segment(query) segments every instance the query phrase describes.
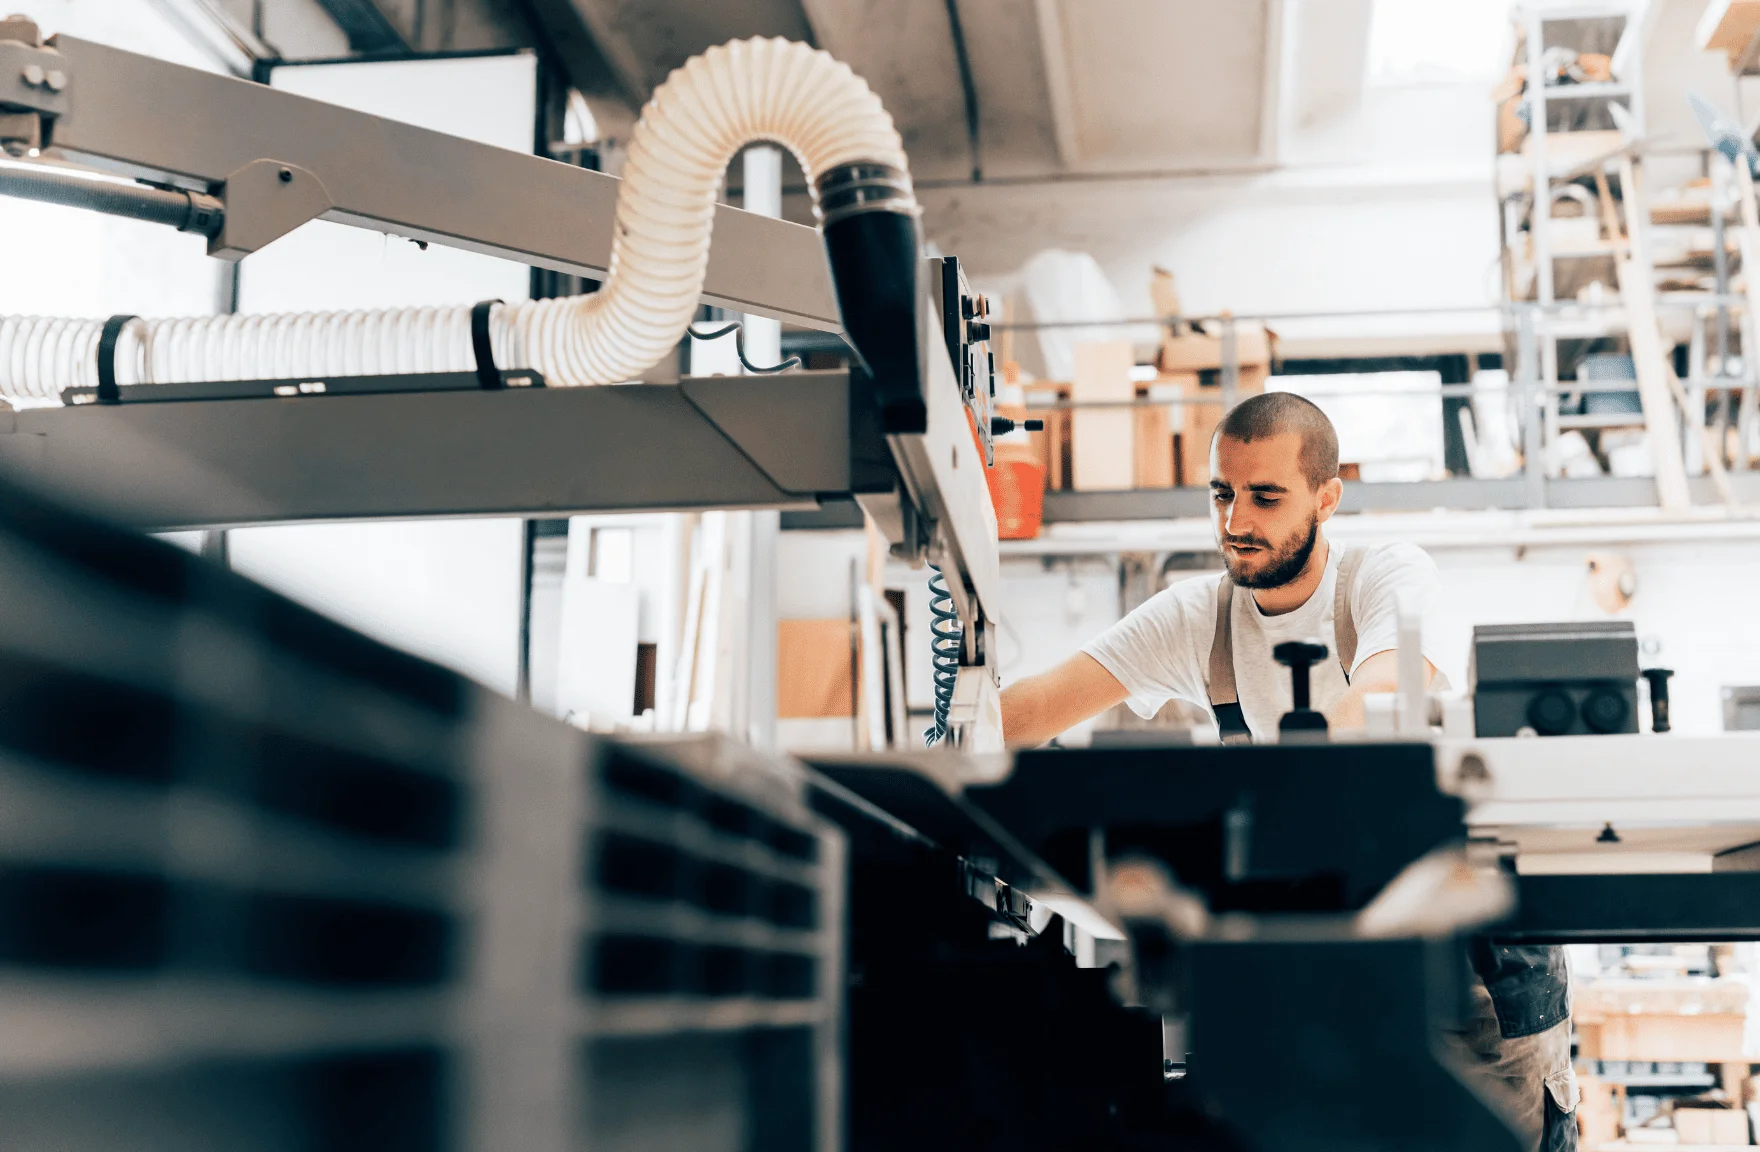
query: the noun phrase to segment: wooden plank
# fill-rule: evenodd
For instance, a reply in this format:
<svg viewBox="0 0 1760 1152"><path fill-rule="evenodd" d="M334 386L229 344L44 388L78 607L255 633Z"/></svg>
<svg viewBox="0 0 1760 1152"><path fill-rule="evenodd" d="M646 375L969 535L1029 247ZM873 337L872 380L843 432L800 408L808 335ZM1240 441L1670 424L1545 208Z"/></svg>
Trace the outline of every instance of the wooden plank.
<svg viewBox="0 0 1760 1152"><path fill-rule="evenodd" d="M1742 269L1760 269L1760 211L1757 211L1755 185L1747 164L1739 163L1732 166L1737 177L1738 205L1741 224L1738 232ZM1744 388L1735 437L1738 447L1734 450L1733 457L1736 469L1746 471L1748 466L1748 442L1756 407L1756 389ZM1748 302L1741 328L1744 346L1750 337L1757 337L1755 343L1760 343L1760 282L1760 276L1743 274L1744 289Z"/></svg>
<svg viewBox="0 0 1760 1152"><path fill-rule="evenodd" d="M847 618L787 619L778 621L778 661L777 706L779 719L851 717L853 698L850 626Z"/></svg>
<svg viewBox="0 0 1760 1152"><path fill-rule="evenodd" d="M1169 408L1157 405L1137 408L1133 411L1134 453L1134 488L1171 488L1175 482L1172 426Z"/></svg>
<svg viewBox="0 0 1760 1152"><path fill-rule="evenodd" d="M1064 409L1036 408L1028 413L1043 419L1044 427L1042 431L1028 433L1034 451L1044 471L1047 490L1062 490L1066 488L1065 449L1068 438L1068 411ZM1055 402L1067 398L1067 386L1053 383L1037 383L1025 386L1026 395L1039 402Z"/></svg>
<svg viewBox="0 0 1760 1152"><path fill-rule="evenodd" d="M1760 29L1760 0L1710 0L1696 30L1696 42L1701 51L1720 50L1726 54L1732 66L1736 64Z"/></svg>
<svg viewBox="0 0 1760 1152"><path fill-rule="evenodd" d="M1628 333L1649 445L1654 459L1659 503L1664 512L1681 512L1691 505L1674 403L1667 381L1669 369L1655 310L1654 291L1648 263L1638 258L1645 245L1641 192L1636 165L1630 156L1621 156L1621 181L1629 249L1617 264L1619 285L1627 313Z"/></svg>
<svg viewBox="0 0 1760 1152"><path fill-rule="evenodd" d="M1600 1024L1592 1055L1580 1043L1579 1052L1583 1059L1618 1060L1731 1062L1743 1060L1742 1037L1746 1018L1742 1015L1708 1014L1693 1016L1638 1015L1608 1016Z"/></svg>
<svg viewBox="0 0 1760 1152"><path fill-rule="evenodd" d="M1114 490L1131 488L1133 477L1133 409L1123 407L1107 409L1075 409L1072 414L1071 445L1074 489L1079 490ZM1136 396L1130 370L1135 366L1132 345L1126 341L1093 341L1074 344L1074 367L1071 394L1073 401L1130 402Z"/></svg>
<svg viewBox="0 0 1760 1152"><path fill-rule="evenodd" d="M1746 1145L1748 1138L1748 1120L1746 1112L1740 1108L1716 1107L1676 1107L1672 1118L1681 1146L1723 1146Z"/></svg>

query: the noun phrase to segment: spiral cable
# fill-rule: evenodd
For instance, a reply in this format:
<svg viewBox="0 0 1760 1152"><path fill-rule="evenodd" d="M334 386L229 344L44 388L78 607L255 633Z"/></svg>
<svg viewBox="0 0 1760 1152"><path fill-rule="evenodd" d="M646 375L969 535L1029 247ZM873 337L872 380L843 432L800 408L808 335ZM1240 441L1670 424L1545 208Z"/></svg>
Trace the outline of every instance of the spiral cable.
<svg viewBox="0 0 1760 1152"><path fill-rule="evenodd" d="M963 636L963 630L944 576L938 567L930 565L933 574L929 580L931 625L931 650L935 698L933 726L924 733L925 747L931 747L945 739L948 733L949 716L959 670Z"/></svg>

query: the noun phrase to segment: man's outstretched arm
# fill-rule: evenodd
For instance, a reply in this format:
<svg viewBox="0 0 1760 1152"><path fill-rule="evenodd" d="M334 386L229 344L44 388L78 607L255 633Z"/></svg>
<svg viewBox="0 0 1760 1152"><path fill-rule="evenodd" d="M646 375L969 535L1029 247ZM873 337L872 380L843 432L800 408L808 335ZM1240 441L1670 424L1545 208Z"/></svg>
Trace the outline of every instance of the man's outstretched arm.
<svg viewBox="0 0 1760 1152"><path fill-rule="evenodd" d="M1362 729L1365 725L1365 709L1364 696L1371 693L1388 693L1398 691L1398 655L1396 650L1387 650L1373 654L1362 661L1352 679L1348 690L1329 713L1328 718L1332 728L1344 730ZM1435 676L1435 668L1426 659L1424 669L1424 683L1427 688Z"/></svg>
<svg viewBox="0 0 1760 1152"><path fill-rule="evenodd" d="M1049 671L1011 684L1001 692L1001 710L1005 742L1010 747L1034 747L1125 700L1130 695L1123 685L1093 657L1080 652Z"/></svg>

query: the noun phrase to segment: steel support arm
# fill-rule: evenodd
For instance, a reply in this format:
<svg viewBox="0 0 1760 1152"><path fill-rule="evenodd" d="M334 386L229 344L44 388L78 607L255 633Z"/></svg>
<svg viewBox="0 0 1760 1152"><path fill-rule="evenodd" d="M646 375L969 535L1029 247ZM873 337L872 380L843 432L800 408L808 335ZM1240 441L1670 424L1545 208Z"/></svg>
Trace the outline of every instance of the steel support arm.
<svg viewBox="0 0 1760 1152"><path fill-rule="evenodd" d="M48 42L64 59L70 83L64 110L54 116L51 144L69 159L129 175L221 195L227 202L227 229L269 239L312 216L600 280L607 274L620 181L614 177L374 116L235 78L198 70L66 36ZM720 205L702 299L709 303L830 332L842 328L824 251L815 229ZM276 178L285 167L290 189L319 185L291 217L254 187L248 205L224 194L229 181L266 170ZM239 216L255 209L268 214L274 226L263 228Z"/></svg>

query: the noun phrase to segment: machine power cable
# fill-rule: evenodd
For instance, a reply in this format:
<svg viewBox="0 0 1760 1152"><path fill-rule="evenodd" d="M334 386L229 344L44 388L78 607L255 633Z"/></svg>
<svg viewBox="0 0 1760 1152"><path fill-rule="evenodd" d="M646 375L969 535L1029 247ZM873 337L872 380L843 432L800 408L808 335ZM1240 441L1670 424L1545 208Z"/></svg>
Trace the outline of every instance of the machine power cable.
<svg viewBox="0 0 1760 1152"><path fill-rule="evenodd" d="M944 575L938 567L931 565L929 610L931 615L931 651L935 699L933 726L925 732L925 747L931 747L947 738L950 712L957 680L963 637L963 629Z"/></svg>
<svg viewBox="0 0 1760 1152"><path fill-rule="evenodd" d="M743 328L741 322L736 321L708 332L701 332L693 330L689 333L693 339L701 341L712 341L726 336L731 333L735 335L735 349L740 363L748 374L775 374L784 372L801 364L803 360L798 356L791 356L775 366L764 367L755 365L748 359L743 344Z"/></svg>

